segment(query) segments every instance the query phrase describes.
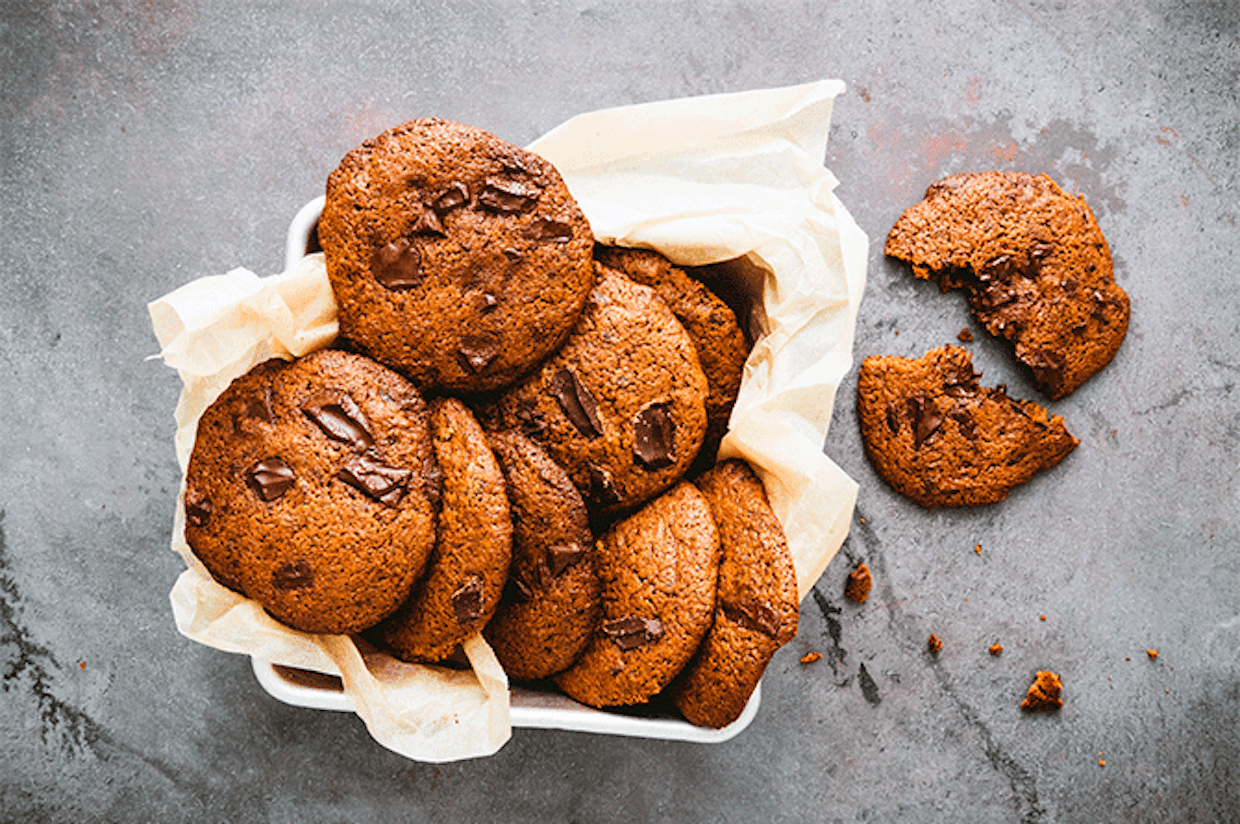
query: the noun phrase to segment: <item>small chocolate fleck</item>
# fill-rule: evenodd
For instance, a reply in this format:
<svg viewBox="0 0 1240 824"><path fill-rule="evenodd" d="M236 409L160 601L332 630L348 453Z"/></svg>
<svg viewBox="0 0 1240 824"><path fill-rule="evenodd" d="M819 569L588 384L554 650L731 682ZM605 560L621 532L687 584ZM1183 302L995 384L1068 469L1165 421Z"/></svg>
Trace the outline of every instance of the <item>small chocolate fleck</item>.
<svg viewBox="0 0 1240 824"><path fill-rule="evenodd" d="M451 601L455 617L459 624L467 624L477 619L482 613L482 582L480 577L474 576L452 594Z"/></svg>
<svg viewBox="0 0 1240 824"><path fill-rule="evenodd" d="M635 615L629 615L617 619L606 621L601 625L602 632L606 635L623 650L629 650L655 642L662 637L664 631L663 626L658 619L645 618Z"/></svg>
<svg viewBox="0 0 1240 824"><path fill-rule="evenodd" d="M574 542L566 544L556 544L547 549L547 558L550 571L553 576L559 576L569 567L585 556L586 550L580 543Z"/></svg>
<svg viewBox="0 0 1240 824"><path fill-rule="evenodd" d="M472 374L480 374L488 367L499 353L499 344L494 338L476 335L467 335L462 339L457 351L457 360L464 370Z"/></svg>
<svg viewBox="0 0 1240 824"><path fill-rule="evenodd" d="M401 238L376 250L372 256L370 263L371 273L379 284L393 291L416 288L421 284L424 278L421 268L421 252L406 238Z"/></svg>
<svg viewBox="0 0 1240 824"><path fill-rule="evenodd" d="M433 209L442 214L469 203L470 196L468 187L463 182L453 182L433 201Z"/></svg>
<svg viewBox="0 0 1240 824"><path fill-rule="evenodd" d="M478 196L479 205L493 211L510 214L524 212L531 208L536 202L541 190L534 186L510 179L493 177L487 180Z"/></svg>
<svg viewBox="0 0 1240 824"><path fill-rule="evenodd" d="M932 399L922 394L919 394L908 399L908 408L913 424L913 434L915 448L920 448L924 442L934 435L942 424L943 419Z"/></svg>
<svg viewBox="0 0 1240 824"><path fill-rule="evenodd" d="M602 426L598 417L596 401L590 391L570 369L562 368L552 377L550 389L564 413L580 434L589 439L595 439L602 436Z"/></svg>
<svg viewBox="0 0 1240 824"><path fill-rule="evenodd" d="M256 496L262 500L268 502L278 499L286 493L293 487L296 477L292 469L279 457L270 457L252 466L247 474L246 481Z"/></svg>
<svg viewBox="0 0 1240 824"><path fill-rule="evenodd" d="M550 220L536 220L526 227L522 235L527 238L538 241L550 241L558 243L563 243L572 239L572 227L566 223Z"/></svg>
<svg viewBox="0 0 1240 824"><path fill-rule="evenodd" d="M633 422L634 438L634 455L641 466L650 471L656 471L673 465L675 453L675 420L671 413L670 404L665 402L651 405L639 412Z"/></svg>
<svg viewBox="0 0 1240 824"><path fill-rule="evenodd" d="M299 560L295 562L286 564L276 569L272 575L272 586L276 589L288 590L306 588L312 586L314 579L313 569L307 561Z"/></svg>
<svg viewBox="0 0 1240 824"><path fill-rule="evenodd" d="M353 454L336 474L337 478L379 502L394 507L400 503L406 492L406 485L411 474L410 470L391 467L367 454Z"/></svg>
<svg viewBox="0 0 1240 824"><path fill-rule="evenodd" d="M721 605L726 617L749 630L763 633L773 639L777 637L782 623L779 613L769 602L761 601L748 597L744 597L737 601L723 601Z"/></svg>
<svg viewBox="0 0 1240 824"><path fill-rule="evenodd" d="M185 511L187 522L196 527L203 527L207 525L213 512L213 508L209 498L191 489L186 492L185 501Z"/></svg>
<svg viewBox="0 0 1240 824"><path fill-rule="evenodd" d="M365 450L374 445L374 439L368 427L368 422L355 400L349 394L334 394L328 395L318 395L304 402L300 407L301 411L331 439L348 444L360 450Z"/></svg>

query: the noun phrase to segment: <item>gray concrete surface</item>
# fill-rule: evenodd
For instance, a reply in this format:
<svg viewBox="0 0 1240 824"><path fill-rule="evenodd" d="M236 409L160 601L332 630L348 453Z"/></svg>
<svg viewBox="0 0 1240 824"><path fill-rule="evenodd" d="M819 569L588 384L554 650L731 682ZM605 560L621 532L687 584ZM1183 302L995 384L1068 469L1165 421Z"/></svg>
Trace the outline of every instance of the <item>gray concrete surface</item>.
<svg viewBox="0 0 1240 824"><path fill-rule="evenodd" d="M481 3L271 2L5 2L0 11L0 819L8 821L686 821L1235 822L1240 817L1240 298L1235 262L1240 232L1240 8L1233 2L1011 0L1007 2ZM873 241L855 354L919 354L970 325L958 295L941 296L880 254L893 220L938 176L994 167L1046 172L1090 201L1113 248L1119 282L1133 297L1132 329L1115 362L1074 395L1052 405L1082 442L1066 462L990 508L924 512L883 486L862 456L848 381L825 450L862 485L851 537L803 605L800 635L770 667L760 716L742 736L718 747L523 730L494 758L435 767L409 762L375 745L355 716L284 707L258 689L246 660L195 645L176 634L166 597L182 563L168 548L177 473L171 444L178 379L157 360L144 304L188 280L243 265L264 274L279 269L286 225L346 151L366 137L410 117L432 114L476 124L522 144L579 111L662 98L796 83L824 77L844 78L825 163L843 180L839 193ZM1063 673L1066 704L1058 714L1028 718L1017 705L1037 668ZM971 344L988 384L1005 380L1020 397L1039 397L996 341ZM842 600L843 577L861 559L875 572L876 591L862 608ZM931 631L946 641L937 659L923 652ZM826 656L808 667L797 661L808 650Z"/></svg>

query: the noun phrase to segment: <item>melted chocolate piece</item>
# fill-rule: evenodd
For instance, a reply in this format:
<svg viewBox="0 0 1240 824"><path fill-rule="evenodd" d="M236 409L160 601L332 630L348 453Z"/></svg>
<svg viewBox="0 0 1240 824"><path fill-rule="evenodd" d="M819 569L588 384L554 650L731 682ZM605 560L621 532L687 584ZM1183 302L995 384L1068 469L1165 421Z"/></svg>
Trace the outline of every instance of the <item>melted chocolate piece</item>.
<svg viewBox="0 0 1240 824"><path fill-rule="evenodd" d="M479 577L473 576L451 596L451 600L453 611L458 623L465 624L477 619L482 613L482 582Z"/></svg>
<svg viewBox="0 0 1240 824"><path fill-rule="evenodd" d="M652 405L639 412L634 421L634 455L643 468L650 471L656 471L673 465L675 452L675 421L670 410L670 403L661 403Z"/></svg>
<svg viewBox="0 0 1240 824"><path fill-rule="evenodd" d="M602 436L602 426L597 414L597 407L594 397L571 370L563 368L556 373L551 382L551 391L567 418L584 437L594 439Z"/></svg>
<svg viewBox="0 0 1240 824"><path fill-rule="evenodd" d="M527 238L538 241L562 243L572 240L572 227L567 224L551 220L536 220L526 227L522 235Z"/></svg>
<svg viewBox="0 0 1240 824"><path fill-rule="evenodd" d="M596 507L606 506L617 503L620 499L609 471L591 462L586 465L588 476L588 488L585 496L588 503Z"/></svg>
<svg viewBox="0 0 1240 824"><path fill-rule="evenodd" d="M468 203L470 199L469 189L463 182L452 182L447 189L438 196L432 204L432 208L441 215Z"/></svg>
<svg viewBox="0 0 1240 824"><path fill-rule="evenodd" d="M423 208L419 213L410 230L413 234L446 236L446 233L438 214L430 208Z"/></svg>
<svg viewBox="0 0 1240 824"><path fill-rule="evenodd" d="M488 337L473 335L467 335L462 339L457 351L457 360L464 370L474 375L482 373L499 353L499 345L497 341Z"/></svg>
<svg viewBox="0 0 1240 824"><path fill-rule="evenodd" d="M976 424L972 415L968 412L962 409L952 411L951 416L957 423L961 434L970 441L977 441L977 436Z"/></svg>
<svg viewBox="0 0 1240 824"><path fill-rule="evenodd" d="M187 522L195 527L203 527L207 525L213 512L213 508L209 499L193 490L188 490L185 497L185 510Z"/></svg>
<svg viewBox="0 0 1240 824"><path fill-rule="evenodd" d="M296 477L292 469L279 457L269 457L253 466L246 475L246 482L257 497L264 501L268 502L278 499L286 493L293 487Z"/></svg>
<svg viewBox="0 0 1240 824"><path fill-rule="evenodd" d="M765 634L773 639L777 637L782 622L778 611L768 602L746 597L734 602L722 601L722 608L726 617L747 629Z"/></svg>
<svg viewBox="0 0 1240 824"><path fill-rule="evenodd" d="M908 407L913 426L914 445L917 449L938 430L942 423L943 419L932 399L920 394L908 399Z"/></svg>
<svg viewBox="0 0 1240 824"><path fill-rule="evenodd" d="M276 589L284 590L306 588L312 586L314 579L313 569L307 561L299 560L292 563L286 564L276 569L272 575L272 586Z"/></svg>
<svg viewBox="0 0 1240 824"><path fill-rule="evenodd" d="M559 544L549 547L547 551L547 562L551 575L558 577L569 567L584 557L586 550L581 544L575 542L568 544Z"/></svg>
<svg viewBox="0 0 1240 824"><path fill-rule="evenodd" d="M336 477L375 500L392 507L397 506L405 495L407 482L411 474L410 470L391 467L366 454L356 454L351 456L343 467L336 473Z"/></svg>
<svg viewBox="0 0 1240 824"><path fill-rule="evenodd" d="M509 179L492 177L488 179L478 197L479 205L492 211L508 214L520 213L528 210L534 206L541 191L537 187Z"/></svg>
<svg viewBox="0 0 1240 824"><path fill-rule="evenodd" d="M421 284L424 278L421 268L421 254L417 247L404 237L375 250L370 262L371 273L379 284L393 291L416 288Z"/></svg>
<svg viewBox="0 0 1240 824"><path fill-rule="evenodd" d="M603 622L601 631L606 635L623 650L629 650L655 642L662 637L664 631L661 622L657 619L644 618L636 615L630 615L620 618Z"/></svg>
<svg viewBox="0 0 1240 824"><path fill-rule="evenodd" d="M332 395L320 395L310 399L301 405L300 410L331 439L351 445L359 450L365 450L374 445L374 438L368 428L368 423L360 408L351 396L344 394L338 396Z"/></svg>
<svg viewBox="0 0 1240 824"><path fill-rule="evenodd" d="M1035 380L1053 392L1063 385L1064 356L1056 352L1038 352L1023 359L1031 369Z"/></svg>

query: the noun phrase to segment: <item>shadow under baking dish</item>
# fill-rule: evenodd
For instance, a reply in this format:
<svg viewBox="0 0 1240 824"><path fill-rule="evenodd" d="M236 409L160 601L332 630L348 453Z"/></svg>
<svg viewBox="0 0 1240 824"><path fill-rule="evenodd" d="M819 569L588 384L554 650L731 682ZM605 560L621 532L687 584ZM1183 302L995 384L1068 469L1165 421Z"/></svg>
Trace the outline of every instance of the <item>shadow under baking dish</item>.
<svg viewBox="0 0 1240 824"><path fill-rule="evenodd" d="M731 739L750 724L759 709L761 687L759 683L738 719L723 729L698 727L686 722L671 706L655 701L647 705L625 708L601 710L585 706L555 690L513 686L510 692L510 717L513 728L536 728L701 743L720 743ZM338 677L278 665L252 658L253 671L262 688L275 699L293 706L336 711L355 712L352 700L344 694ZM320 196L302 207L292 221L287 235L285 269L291 268L305 253L320 250L316 227L325 199Z"/></svg>

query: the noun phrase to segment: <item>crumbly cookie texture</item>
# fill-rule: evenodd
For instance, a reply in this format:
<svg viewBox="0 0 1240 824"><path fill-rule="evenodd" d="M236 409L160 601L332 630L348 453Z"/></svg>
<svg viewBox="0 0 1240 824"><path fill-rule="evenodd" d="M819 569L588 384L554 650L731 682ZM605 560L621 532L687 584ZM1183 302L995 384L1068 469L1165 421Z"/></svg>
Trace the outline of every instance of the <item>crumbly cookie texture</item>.
<svg viewBox="0 0 1240 824"><path fill-rule="evenodd" d="M1004 386L982 387L967 350L949 345L931 350L918 360L892 356L868 356L860 366L857 388L857 410L865 451L876 470L893 488L925 507L985 505L1004 499L1011 489L1063 460L1078 444L1059 416L1052 415L1035 403L1009 397Z"/></svg>
<svg viewBox="0 0 1240 824"><path fill-rule="evenodd" d="M602 620L583 654L573 666L555 677L556 683L572 698L594 707L641 704L666 687L692 656L710 626L714 614L720 554L720 537L707 502L694 485L683 481L630 516L614 524L596 543L597 561L602 590Z"/></svg>
<svg viewBox="0 0 1240 824"><path fill-rule="evenodd" d="M595 258L606 266L620 271L635 282L652 288L677 317L694 343L708 387L705 404L707 425L702 447L689 475L696 475L714 465L720 442L726 433L732 409L737 397L749 348L735 315L724 301L656 251L604 246L595 246Z"/></svg>
<svg viewBox="0 0 1240 824"><path fill-rule="evenodd" d="M1085 199L1069 195L1046 175L994 171L953 175L929 186L924 199L905 211L889 233L884 250L887 255L910 263L917 278L937 280L942 289L963 289L975 318L991 333L1013 342L1016 358L1029 367L1040 388L1053 400L1065 397L1112 360L1126 335L1130 311L1129 296L1115 283L1110 249Z"/></svg>
<svg viewBox="0 0 1240 824"><path fill-rule="evenodd" d="M506 479L513 524L513 560L508 584L501 605L484 632L510 679L539 680L568 668L582 652L596 628L601 607L599 578L595 567L594 544L585 503L567 475L539 446L518 431L495 433L489 439Z"/></svg>
<svg viewBox="0 0 1240 824"><path fill-rule="evenodd" d="M409 599L397 612L373 630L374 637L406 661L438 662L452 653L469 635L481 631L498 607L509 570L511 555L512 527L503 474L483 432L470 410L456 398L440 398L431 402L431 427L442 489L437 542L426 575L414 587Z"/></svg>
<svg viewBox="0 0 1240 824"><path fill-rule="evenodd" d="M1061 696L1062 688L1062 682L1059 675L1051 671L1037 671L1034 683L1029 687L1026 697L1022 700L1021 708L1028 712L1051 711L1060 709L1064 704Z"/></svg>
<svg viewBox="0 0 1240 824"><path fill-rule="evenodd" d="M318 233L324 251L327 272L338 303L341 335L424 388L441 387L460 392L489 391L512 383L559 347L578 319L594 282L591 227L550 162L479 129L439 119L420 119L390 129L349 152L329 177Z"/></svg>
<svg viewBox="0 0 1240 824"><path fill-rule="evenodd" d="M780 524L770 508L762 483L745 462L731 459L716 465L697 479L696 484L709 505L719 532L722 549L713 624L695 655L668 690L674 704L693 725L716 728L727 726L740 716L776 650L797 635L798 613L796 569Z"/></svg>
<svg viewBox="0 0 1240 824"><path fill-rule="evenodd" d="M434 464L426 405L415 387L399 375L363 356L325 349L296 361L269 360L234 381L201 416L187 472L185 537L191 549L217 581L258 601L273 617L291 627L313 633L355 633L376 623L398 607L423 569L436 537L432 505Z"/></svg>

